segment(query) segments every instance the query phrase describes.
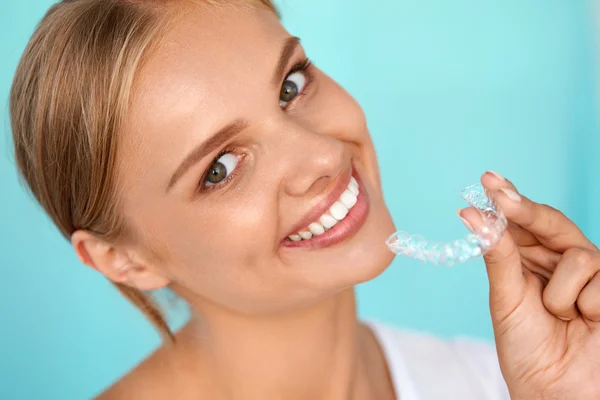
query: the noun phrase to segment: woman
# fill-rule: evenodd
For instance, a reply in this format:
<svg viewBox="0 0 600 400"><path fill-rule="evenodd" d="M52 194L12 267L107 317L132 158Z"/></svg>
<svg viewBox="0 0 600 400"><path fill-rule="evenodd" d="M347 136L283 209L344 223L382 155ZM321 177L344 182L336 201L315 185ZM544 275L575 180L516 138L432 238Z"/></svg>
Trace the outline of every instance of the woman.
<svg viewBox="0 0 600 400"><path fill-rule="evenodd" d="M405 333L377 324L362 324L357 319L353 286L378 276L393 260L383 241L395 228L383 200L375 152L361 108L343 89L309 62L298 40L285 31L270 0L201 0L175 1L75 0L62 2L51 9L34 34L17 71L11 95L11 117L18 166L33 193L71 244L82 262L106 276L156 324L166 338L164 345L100 398L155 399L498 399L572 399L600 398L600 253L562 213L524 198L509 181L494 173L483 174L482 183L491 191L511 222L510 231L486 257L496 348ZM168 287L189 303L193 315L188 325L172 336L160 314L143 293ZM479 223L474 209L459 212L469 228Z"/></svg>

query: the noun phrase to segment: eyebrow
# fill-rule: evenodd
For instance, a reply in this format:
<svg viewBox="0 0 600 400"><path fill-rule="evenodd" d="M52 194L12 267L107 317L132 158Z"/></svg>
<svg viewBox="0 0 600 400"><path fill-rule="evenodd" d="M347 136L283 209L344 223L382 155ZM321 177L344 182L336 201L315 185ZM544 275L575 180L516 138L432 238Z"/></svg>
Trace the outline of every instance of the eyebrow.
<svg viewBox="0 0 600 400"><path fill-rule="evenodd" d="M167 192L171 189L180 178L194 165L217 148L248 127L248 123L243 120L237 120L222 128L205 141L192 150L184 159L172 176L167 187Z"/></svg>
<svg viewBox="0 0 600 400"><path fill-rule="evenodd" d="M273 85L277 86L282 78L284 72L286 67L294 53L297 47L300 43L300 38L296 37L289 37L285 42L276 68L273 75L272 80Z"/></svg>
<svg viewBox="0 0 600 400"><path fill-rule="evenodd" d="M185 173L194 165L217 148L248 127L248 122L243 120L238 119L222 128L212 135L205 141L201 143L190 152L184 159L173 174L167 186L166 191L168 192ZM300 42L300 38L296 37L290 37L286 39L272 78L273 85L277 86L280 82L287 66L296 49Z"/></svg>

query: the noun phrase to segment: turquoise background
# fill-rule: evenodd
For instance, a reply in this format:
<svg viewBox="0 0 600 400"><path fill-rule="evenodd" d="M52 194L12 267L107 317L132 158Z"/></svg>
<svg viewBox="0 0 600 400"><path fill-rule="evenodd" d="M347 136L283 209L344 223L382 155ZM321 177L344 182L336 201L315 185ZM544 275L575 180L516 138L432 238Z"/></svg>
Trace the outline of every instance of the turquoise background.
<svg viewBox="0 0 600 400"><path fill-rule="evenodd" d="M596 48L592 1L566 0L397 0L391 1L287 0L280 3L285 25L301 38L312 60L349 90L365 108L380 158L386 197L399 228L437 240L453 239L466 233L453 212L463 205L457 191L476 180L485 169L497 170L514 181L526 195L564 210L597 244L600 235L598 211L594 207L600 191L595 172L600 171L596 89ZM158 338L142 317L100 276L79 264L69 246L18 183L13 164L7 106L8 91L17 61L34 27L51 1L2 1L0 11L0 99L3 137L0 141L0 399L88 399L123 374L158 345ZM487 281L481 259L450 269L398 258L383 276L358 288L361 316L442 335L469 335L491 340L491 329L487 306ZM182 312L175 310L174 323L182 322Z"/></svg>

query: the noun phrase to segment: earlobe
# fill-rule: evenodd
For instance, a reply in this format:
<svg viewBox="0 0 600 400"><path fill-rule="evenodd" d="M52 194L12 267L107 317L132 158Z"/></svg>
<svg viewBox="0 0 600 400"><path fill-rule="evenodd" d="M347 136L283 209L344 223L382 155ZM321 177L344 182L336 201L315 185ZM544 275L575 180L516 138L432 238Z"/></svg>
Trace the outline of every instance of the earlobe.
<svg viewBox="0 0 600 400"><path fill-rule="evenodd" d="M120 267L120 275L123 279L120 283L130 286L143 291L149 291L161 289L165 287L170 283L167 278L153 269L148 268L139 264L129 263L131 264L124 265Z"/></svg>
<svg viewBox="0 0 600 400"><path fill-rule="evenodd" d="M169 280L158 271L143 264L134 262L129 254L123 249L119 249L102 239L98 238L92 234L82 230L75 231L71 238L71 242L76 254L82 263L100 272L110 280L116 283L123 284L143 291L156 290L164 287L169 284Z"/></svg>

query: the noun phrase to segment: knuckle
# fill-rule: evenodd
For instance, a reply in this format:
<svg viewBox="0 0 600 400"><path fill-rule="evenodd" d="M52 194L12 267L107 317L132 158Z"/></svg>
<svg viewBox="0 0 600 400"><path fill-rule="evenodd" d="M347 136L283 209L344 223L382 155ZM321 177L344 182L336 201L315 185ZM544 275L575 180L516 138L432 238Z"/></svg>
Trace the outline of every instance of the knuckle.
<svg viewBox="0 0 600 400"><path fill-rule="evenodd" d="M594 263L594 259L591 253L587 251L582 251L578 253L577 258L577 264L588 268L585 269L592 267Z"/></svg>
<svg viewBox="0 0 600 400"><path fill-rule="evenodd" d="M517 246L511 246L511 249L507 251L496 251L487 253L483 255L484 261L488 264L495 264L493 265L503 264L512 259L519 257L518 250Z"/></svg>
<svg viewBox="0 0 600 400"><path fill-rule="evenodd" d="M565 311L568 307L561 299L550 290L544 290L543 295L543 302L545 306L550 312L555 313L561 313Z"/></svg>
<svg viewBox="0 0 600 400"><path fill-rule="evenodd" d="M563 213L549 205L545 204L541 204L541 213L540 217L542 217L545 225L543 230L547 233L548 237L551 238L558 236L561 232L559 222Z"/></svg>
<svg viewBox="0 0 600 400"><path fill-rule="evenodd" d="M588 318L595 320L600 320L600 301L596 300L594 296L585 296L583 295L578 298L577 302L577 306L581 314Z"/></svg>
<svg viewBox="0 0 600 400"><path fill-rule="evenodd" d="M560 215L560 216L564 215L561 211L551 205L544 203L540 203L540 204L548 213L556 215Z"/></svg>
<svg viewBox="0 0 600 400"><path fill-rule="evenodd" d="M595 257L591 252L584 249L578 248L571 248L564 251L563 255L572 265L572 267L580 268L589 269L595 264Z"/></svg>
<svg viewBox="0 0 600 400"><path fill-rule="evenodd" d="M544 232L546 238L552 239L560 234L560 222L562 219L560 216L561 212L546 204L537 203L530 200L530 201L526 203L526 207L523 210L523 220L518 224L527 229L533 229Z"/></svg>

